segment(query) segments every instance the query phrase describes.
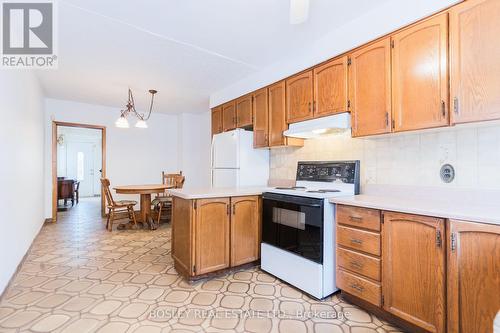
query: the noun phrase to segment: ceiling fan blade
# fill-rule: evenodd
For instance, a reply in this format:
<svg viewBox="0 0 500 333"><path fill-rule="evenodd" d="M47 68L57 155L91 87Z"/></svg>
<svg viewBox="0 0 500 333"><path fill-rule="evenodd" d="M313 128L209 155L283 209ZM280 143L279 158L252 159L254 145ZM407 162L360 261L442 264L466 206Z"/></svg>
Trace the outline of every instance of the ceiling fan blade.
<svg viewBox="0 0 500 333"><path fill-rule="evenodd" d="M308 0L290 0L290 24L300 24L305 22L308 18L309 13L310 1Z"/></svg>

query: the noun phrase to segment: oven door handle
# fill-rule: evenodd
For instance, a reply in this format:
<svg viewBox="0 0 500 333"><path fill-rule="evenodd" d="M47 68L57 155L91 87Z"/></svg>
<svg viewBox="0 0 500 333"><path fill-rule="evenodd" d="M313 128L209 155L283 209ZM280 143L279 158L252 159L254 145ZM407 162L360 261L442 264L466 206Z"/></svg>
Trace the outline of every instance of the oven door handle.
<svg viewBox="0 0 500 333"><path fill-rule="evenodd" d="M308 198L304 200L303 198L297 198L299 199L294 198L280 197L276 197L264 194L263 196L263 200L268 200L279 203L287 203L316 208L322 208L323 206L323 200L321 199L310 199Z"/></svg>

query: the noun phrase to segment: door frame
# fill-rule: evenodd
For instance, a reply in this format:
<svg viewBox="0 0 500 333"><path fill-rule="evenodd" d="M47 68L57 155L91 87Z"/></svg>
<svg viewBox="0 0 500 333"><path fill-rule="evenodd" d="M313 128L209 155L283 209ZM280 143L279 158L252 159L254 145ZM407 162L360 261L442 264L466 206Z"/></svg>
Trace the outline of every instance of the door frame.
<svg viewBox="0 0 500 333"><path fill-rule="evenodd" d="M76 127L83 128L96 129L101 130L102 158L102 177L106 177L106 126L77 123L54 121L52 121L52 168L51 166L52 174L52 222L57 222L57 130L58 126L69 127ZM101 214L104 218L105 214L105 206L104 191L101 186Z"/></svg>

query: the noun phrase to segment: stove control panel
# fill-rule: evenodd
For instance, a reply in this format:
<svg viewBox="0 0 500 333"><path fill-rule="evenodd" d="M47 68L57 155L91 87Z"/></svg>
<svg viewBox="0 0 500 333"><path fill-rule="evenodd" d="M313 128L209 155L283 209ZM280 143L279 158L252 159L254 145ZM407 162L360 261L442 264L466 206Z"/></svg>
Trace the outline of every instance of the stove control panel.
<svg viewBox="0 0 500 333"><path fill-rule="evenodd" d="M301 181L335 182L339 182L351 184L359 184L359 174L360 162L358 161L313 162L298 162L296 180Z"/></svg>

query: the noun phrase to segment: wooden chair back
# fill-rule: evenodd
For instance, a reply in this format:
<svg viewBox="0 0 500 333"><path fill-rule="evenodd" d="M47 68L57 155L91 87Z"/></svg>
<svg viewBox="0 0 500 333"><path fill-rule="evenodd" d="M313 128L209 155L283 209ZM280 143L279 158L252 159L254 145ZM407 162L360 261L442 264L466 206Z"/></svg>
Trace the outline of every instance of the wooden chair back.
<svg viewBox="0 0 500 333"><path fill-rule="evenodd" d="M180 173L168 173L162 172L162 183L166 185L172 186L174 188L182 188L185 181L185 177L182 175L182 171L178 172Z"/></svg>
<svg viewBox="0 0 500 333"><path fill-rule="evenodd" d="M109 179L105 178L101 178L101 182L105 195L106 201L107 201L109 206L114 206L115 204L110 188L110 183Z"/></svg>

